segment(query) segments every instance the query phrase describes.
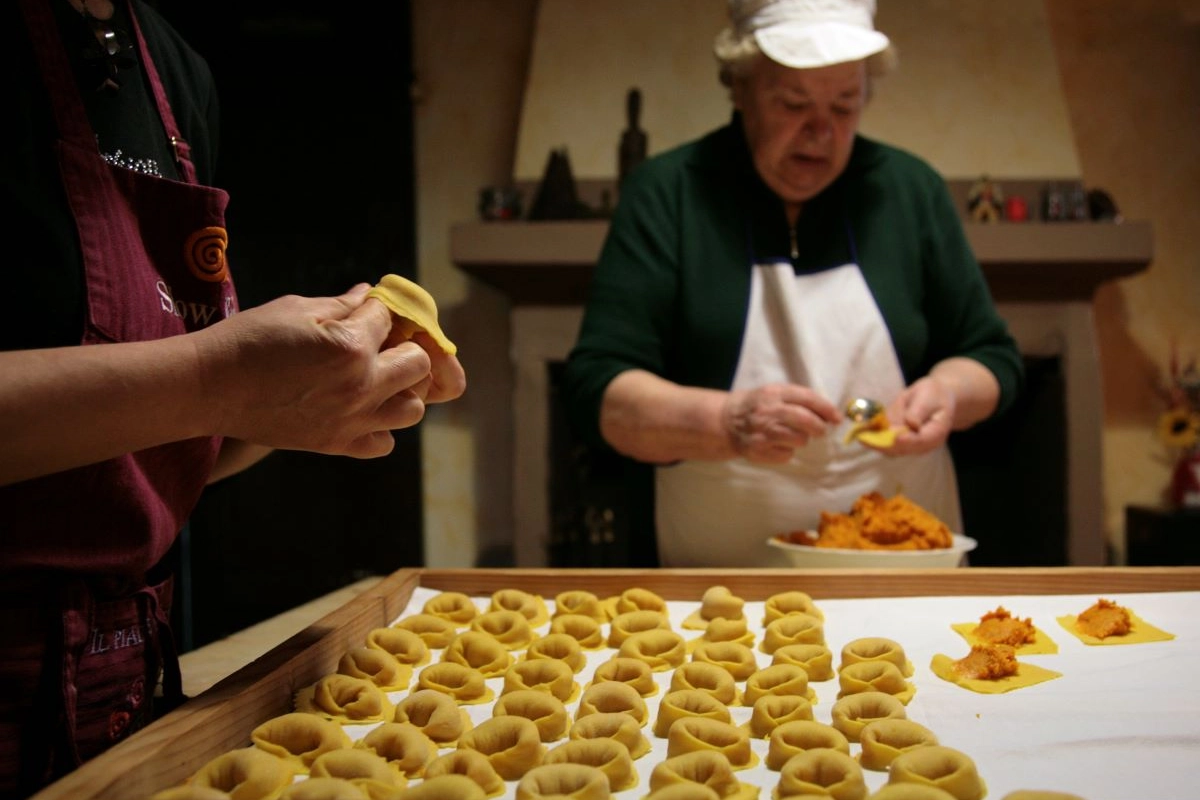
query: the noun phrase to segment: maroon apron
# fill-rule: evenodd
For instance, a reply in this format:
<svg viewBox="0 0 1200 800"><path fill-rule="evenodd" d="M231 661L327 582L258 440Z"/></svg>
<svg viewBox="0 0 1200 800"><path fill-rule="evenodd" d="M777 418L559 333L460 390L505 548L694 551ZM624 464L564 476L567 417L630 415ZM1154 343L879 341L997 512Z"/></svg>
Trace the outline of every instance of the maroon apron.
<svg viewBox="0 0 1200 800"><path fill-rule="evenodd" d="M0 797L23 796L112 745L148 721L160 672L166 698L181 699L180 676L169 626L171 579L147 574L163 558L194 507L219 450L220 438L206 437L169 444L0 489L0 528L6 529L0 578ZM60 137L55 146L63 185L78 230L86 285L87 312L81 344L154 340L203 328L236 312L236 296L226 268L224 215L227 193L196 184L196 174L130 3L126 3L141 60L168 140L174 147L181 181L157 178L107 163L101 156L48 0L21 1Z"/></svg>

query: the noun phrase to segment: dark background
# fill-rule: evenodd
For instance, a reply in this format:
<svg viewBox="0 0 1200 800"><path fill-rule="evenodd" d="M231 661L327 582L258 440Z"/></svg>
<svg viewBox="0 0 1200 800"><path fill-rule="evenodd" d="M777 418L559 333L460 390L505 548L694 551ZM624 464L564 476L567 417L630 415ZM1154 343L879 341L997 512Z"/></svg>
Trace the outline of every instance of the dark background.
<svg viewBox="0 0 1200 800"><path fill-rule="evenodd" d="M387 272L416 277L411 82L411 26L408 2L361 5L296 0L252 3L157 0L153 4L207 60L214 74L222 111L217 184L228 191L229 258L243 309L285 294L337 295L361 281L376 282ZM365 461L280 450L246 472L207 488L176 554L182 564L177 620L182 649L197 647L365 577L423 563L419 428L398 432L396 450L387 458Z"/></svg>

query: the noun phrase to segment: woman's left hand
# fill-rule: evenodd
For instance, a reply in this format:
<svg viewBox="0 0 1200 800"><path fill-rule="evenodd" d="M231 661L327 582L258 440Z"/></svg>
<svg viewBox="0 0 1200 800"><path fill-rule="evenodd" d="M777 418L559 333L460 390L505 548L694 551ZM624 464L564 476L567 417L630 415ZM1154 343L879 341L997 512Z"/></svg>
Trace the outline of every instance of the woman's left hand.
<svg viewBox="0 0 1200 800"><path fill-rule="evenodd" d="M950 386L933 376L927 376L918 380L899 394L887 410L888 418L897 435L893 445L880 451L891 456L913 455L929 452L944 444L953 428L956 408L956 397Z"/></svg>

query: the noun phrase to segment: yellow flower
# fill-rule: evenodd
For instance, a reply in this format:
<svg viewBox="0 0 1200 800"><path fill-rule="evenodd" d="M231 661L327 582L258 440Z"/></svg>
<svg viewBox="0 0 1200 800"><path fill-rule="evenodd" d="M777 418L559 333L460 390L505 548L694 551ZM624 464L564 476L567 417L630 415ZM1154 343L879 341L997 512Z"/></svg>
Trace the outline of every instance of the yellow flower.
<svg viewBox="0 0 1200 800"><path fill-rule="evenodd" d="M1158 426L1159 439L1169 446L1184 448L1192 448L1200 438L1200 415L1183 408L1178 407L1165 412L1160 416Z"/></svg>

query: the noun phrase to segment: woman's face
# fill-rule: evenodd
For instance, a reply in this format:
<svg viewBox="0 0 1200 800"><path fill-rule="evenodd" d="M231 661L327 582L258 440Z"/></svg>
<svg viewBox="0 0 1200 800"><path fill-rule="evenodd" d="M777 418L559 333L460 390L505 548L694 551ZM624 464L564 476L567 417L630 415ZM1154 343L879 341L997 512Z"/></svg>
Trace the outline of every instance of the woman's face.
<svg viewBox="0 0 1200 800"><path fill-rule="evenodd" d="M867 93L867 76L865 62L859 61L812 69L792 69L765 58L759 59L747 75L733 83L733 104L742 114L745 132L756 168L765 183L782 198L789 209L796 209L830 185L844 169L850 157L854 138Z"/></svg>

